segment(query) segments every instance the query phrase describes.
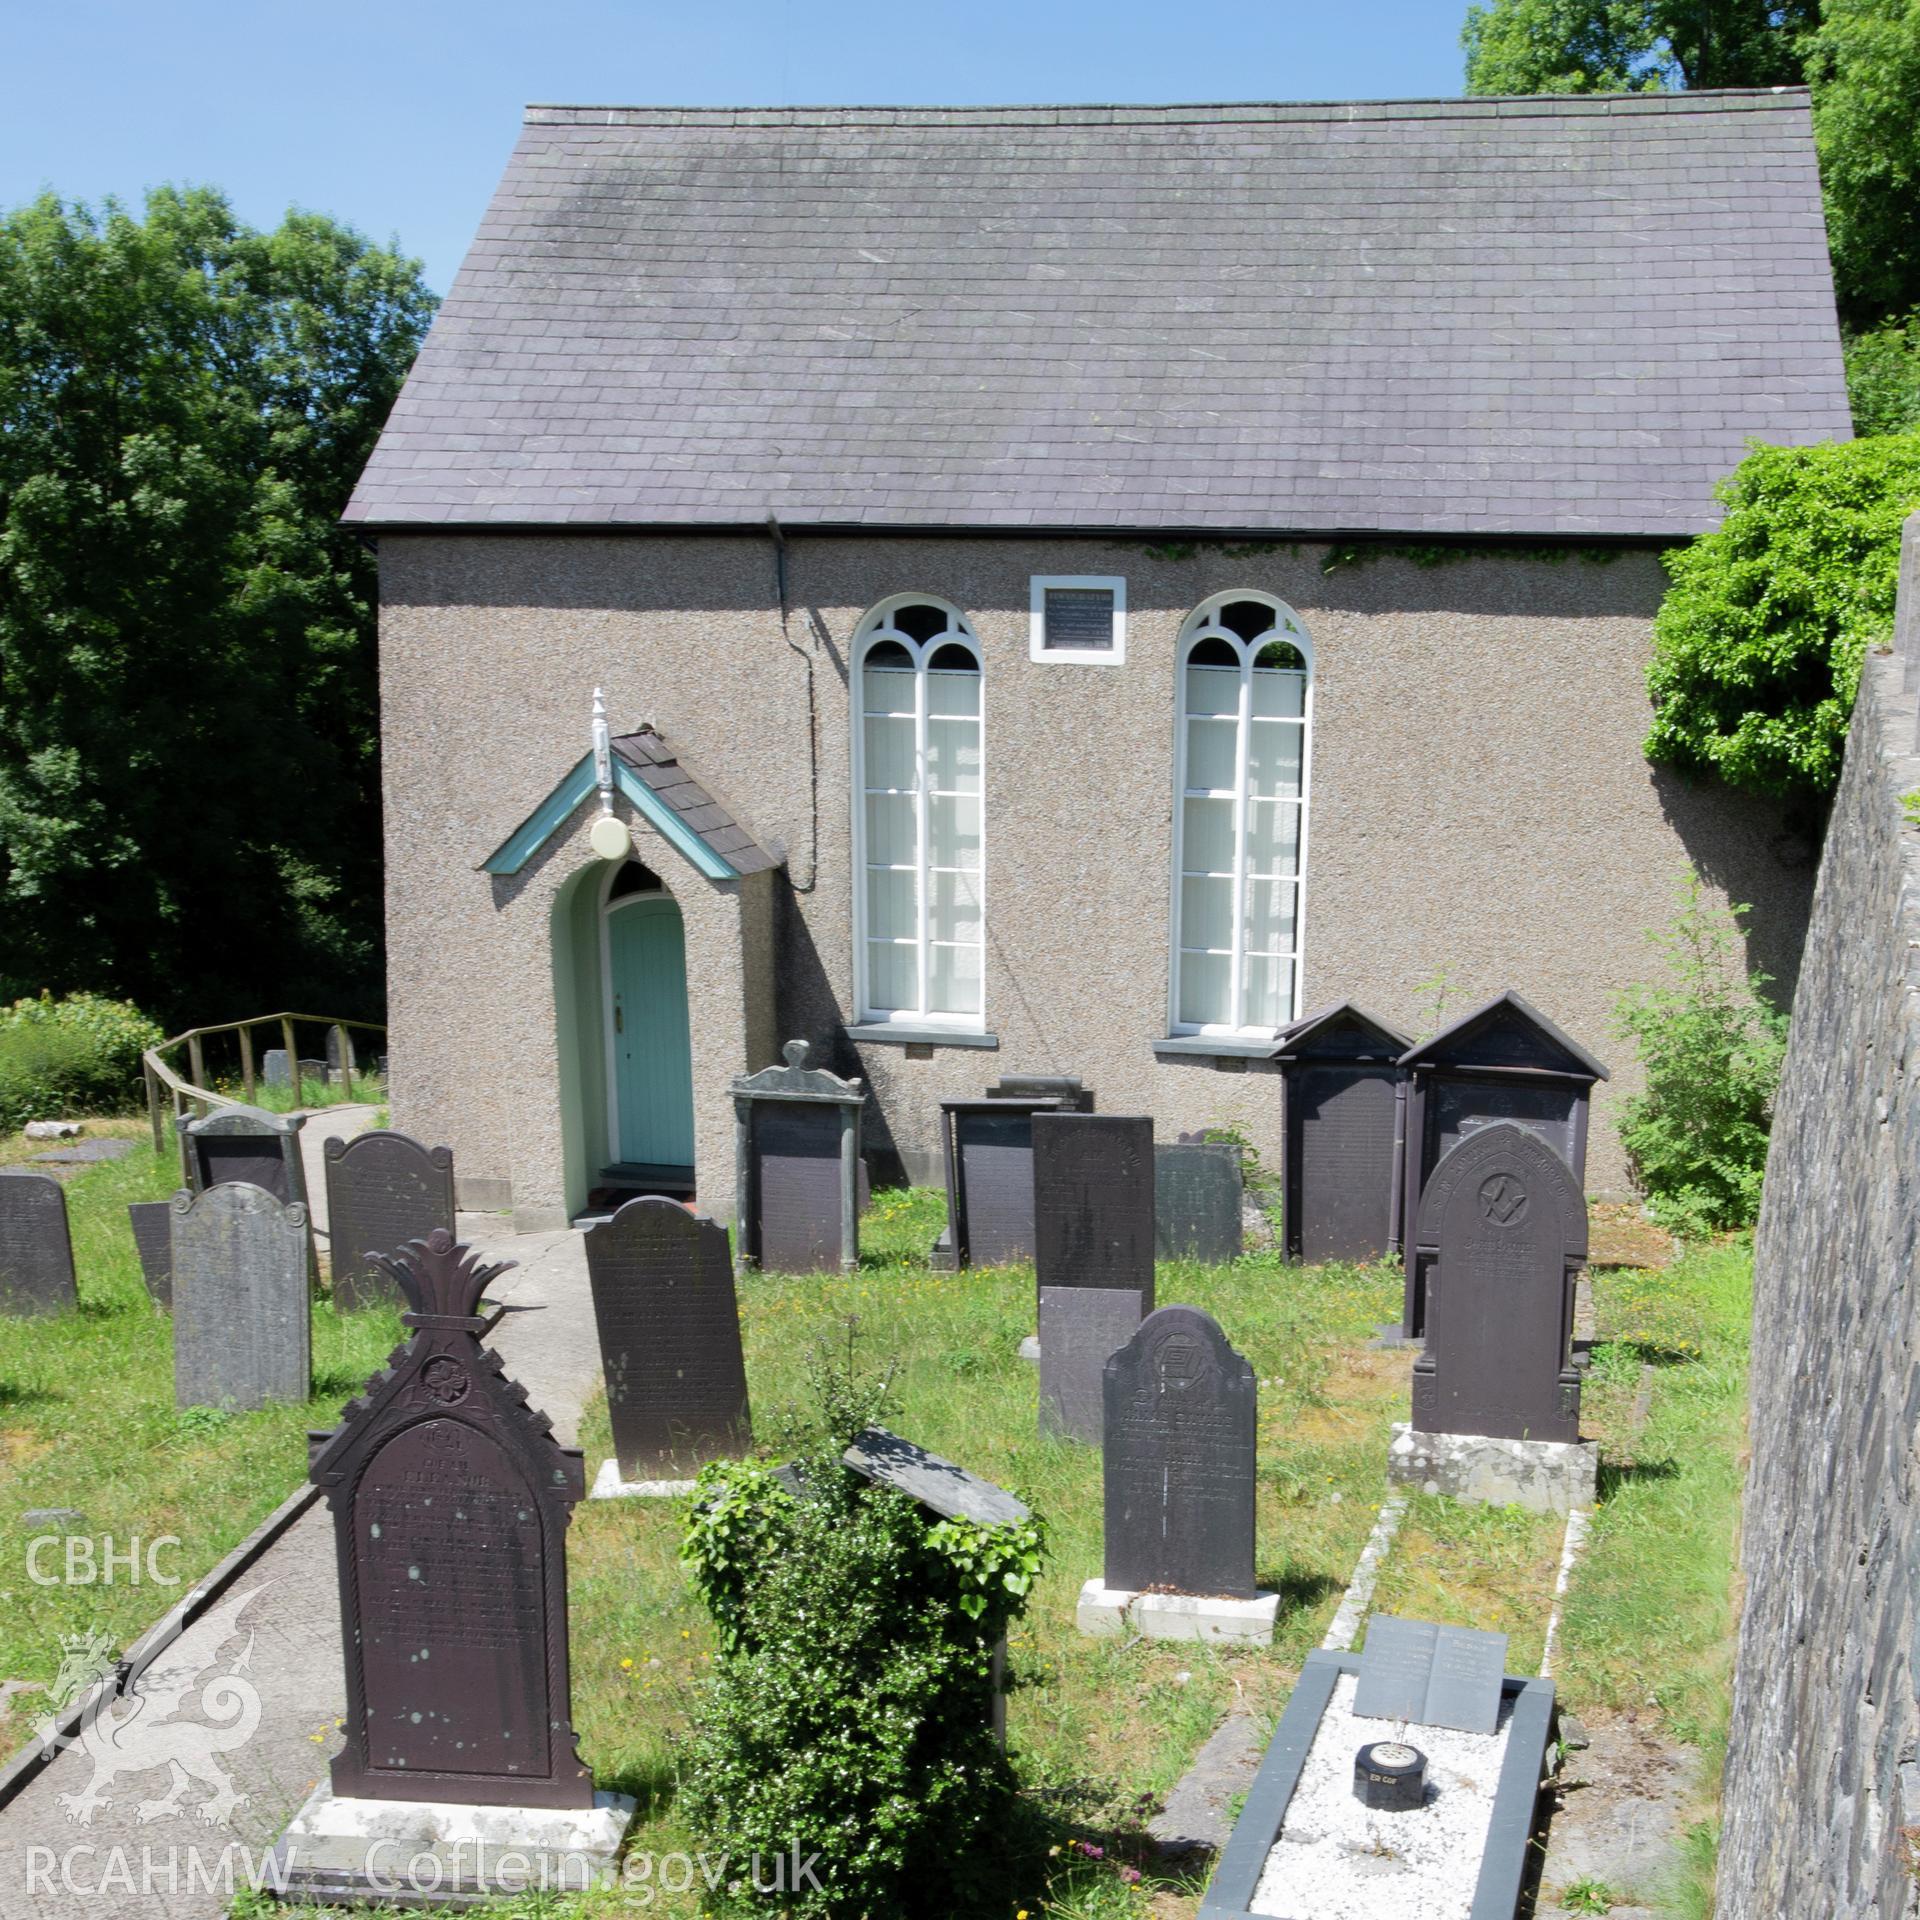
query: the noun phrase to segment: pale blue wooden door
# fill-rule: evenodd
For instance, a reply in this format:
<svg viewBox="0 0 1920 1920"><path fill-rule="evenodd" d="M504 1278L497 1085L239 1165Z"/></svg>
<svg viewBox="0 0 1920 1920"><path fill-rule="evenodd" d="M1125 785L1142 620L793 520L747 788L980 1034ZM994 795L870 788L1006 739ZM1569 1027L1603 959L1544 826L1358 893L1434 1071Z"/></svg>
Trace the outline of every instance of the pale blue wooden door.
<svg viewBox="0 0 1920 1920"><path fill-rule="evenodd" d="M613 1063L619 1161L690 1168L694 1161L691 1065L683 921L671 899L642 897L611 910L608 925Z"/></svg>

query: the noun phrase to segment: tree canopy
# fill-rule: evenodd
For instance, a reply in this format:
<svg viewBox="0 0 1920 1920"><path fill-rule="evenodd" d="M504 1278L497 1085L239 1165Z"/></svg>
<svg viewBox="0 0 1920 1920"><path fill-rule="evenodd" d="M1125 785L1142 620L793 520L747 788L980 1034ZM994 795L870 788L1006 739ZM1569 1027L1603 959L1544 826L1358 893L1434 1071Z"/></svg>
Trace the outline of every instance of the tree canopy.
<svg viewBox="0 0 1920 1920"><path fill-rule="evenodd" d="M348 1014L379 1002L380 854L373 556L336 523L432 315L417 264L319 215L293 212L271 233L245 227L218 192L158 190L138 216L113 202L95 211L47 196L0 221L0 997L82 988L131 996L166 1019L221 1018L294 1001Z"/></svg>
<svg viewBox="0 0 1920 1920"><path fill-rule="evenodd" d="M1469 7L1462 35L1469 96L1658 91L1705 87L1757 87L1799 83L1802 75L1799 41L1817 20L1817 0L1791 0L1779 6L1760 0L1553 0L1495 0Z"/></svg>

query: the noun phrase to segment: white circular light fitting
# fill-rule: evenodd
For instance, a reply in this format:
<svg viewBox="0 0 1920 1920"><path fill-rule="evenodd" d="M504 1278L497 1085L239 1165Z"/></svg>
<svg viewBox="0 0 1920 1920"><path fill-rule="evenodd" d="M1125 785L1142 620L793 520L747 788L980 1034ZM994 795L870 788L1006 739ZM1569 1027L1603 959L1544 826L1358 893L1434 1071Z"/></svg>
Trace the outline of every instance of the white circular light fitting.
<svg viewBox="0 0 1920 1920"><path fill-rule="evenodd" d="M594 821L590 831L590 844L594 853L603 860L618 861L626 859L632 852L632 840L630 830L624 821L612 815L602 815Z"/></svg>

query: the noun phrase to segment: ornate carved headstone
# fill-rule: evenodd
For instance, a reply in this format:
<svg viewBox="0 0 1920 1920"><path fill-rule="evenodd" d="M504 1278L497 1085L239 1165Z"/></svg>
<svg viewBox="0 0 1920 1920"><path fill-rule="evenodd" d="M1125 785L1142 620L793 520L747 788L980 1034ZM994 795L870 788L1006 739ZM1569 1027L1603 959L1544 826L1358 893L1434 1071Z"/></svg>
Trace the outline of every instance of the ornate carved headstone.
<svg viewBox="0 0 1920 1920"><path fill-rule="evenodd" d="M298 1136L306 1121L303 1114L280 1115L237 1105L200 1118L182 1117L178 1123L183 1136L189 1189L197 1193L226 1182L243 1182L258 1186L282 1201L305 1204L307 1197Z"/></svg>
<svg viewBox="0 0 1920 1920"><path fill-rule="evenodd" d="M1583 1196L1562 1158L1534 1132L1505 1121L1476 1132L1452 1148L1427 1184L1417 1221L1416 1245L1428 1263L1427 1346L1413 1368L1412 1427L1418 1431L1565 1442L1578 1440L1580 1376L1571 1359L1573 1284L1587 1254L1587 1218Z"/></svg>
<svg viewBox="0 0 1920 1920"><path fill-rule="evenodd" d="M172 1200L171 1245L176 1403L249 1409L273 1402L306 1400L311 1390L308 1217L304 1204L285 1204L252 1183L221 1182L197 1194L177 1192Z"/></svg>
<svg viewBox="0 0 1920 1920"><path fill-rule="evenodd" d="M1223 1264L1238 1258L1243 1250L1243 1180L1238 1149L1232 1142L1206 1139L1203 1134L1183 1134L1177 1142L1155 1146L1155 1252L1160 1259L1188 1259L1210 1264Z"/></svg>
<svg viewBox="0 0 1920 1920"><path fill-rule="evenodd" d="M736 1216L739 1265L780 1272L853 1271L858 1265L862 1111L866 1096L861 1082L807 1067L808 1043L793 1039L783 1050L785 1065L736 1079L731 1086L736 1118Z"/></svg>
<svg viewBox="0 0 1920 1920"><path fill-rule="evenodd" d="M1104 1471L1105 1585L1113 1589L1254 1598L1256 1391L1254 1372L1209 1315L1189 1305L1163 1306L1145 1320L1128 1344L1107 1361L1104 1372Z"/></svg>
<svg viewBox="0 0 1920 1920"><path fill-rule="evenodd" d="M725 1228L671 1200L645 1196L626 1203L609 1220L587 1230L584 1240L616 1454L623 1480L689 1476L710 1458L743 1453L751 1443L748 1397L732 1268Z"/></svg>
<svg viewBox="0 0 1920 1920"><path fill-rule="evenodd" d="M1152 1118L1043 1111L1031 1117L1036 1275L1040 1287L1133 1288L1149 1299L1153 1285L1155 1165Z"/></svg>
<svg viewBox="0 0 1920 1920"><path fill-rule="evenodd" d="M1147 1289L1083 1286L1041 1287L1039 1294L1039 1431L1097 1446L1101 1444L1104 1418L1103 1384L1106 1361L1132 1338L1146 1313L1152 1310L1151 1274Z"/></svg>
<svg viewBox="0 0 1920 1920"><path fill-rule="evenodd" d="M23 1172L0 1175L0 1313L24 1316L50 1314L73 1309L78 1302L64 1191L58 1181L47 1175Z"/></svg>
<svg viewBox="0 0 1920 1920"><path fill-rule="evenodd" d="M347 1139L329 1138L324 1145L333 1296L337 1306L344 1310L395 1297L393 1283L373 1256L398 1249L437 1230L455 1231L453 1156L449 1147L429 1147L401 1132L372 1130Z"/></svg>
<svg viewBox="0 0 1920 1920"><path fill-rule="evenodd" d="M981 1100L943 1100L940 1104L950 1223L935 1256L935 1267L991 1266L1032 1261L1035 1253L1035 1198L1031 1123L1036 1113L1062 1111L1062 1101L1053 1097L1018 1098L998 1096Z"/></svg>
<svg viewBox="0 0 1920 1920"><path fill-rule="evenodd" d="M168 1202L129 1203L128 1214L145 1285L156 1306L171 1312L173 1292L172 1285L171 1240L172 1205Z"/></svg>
<svg viewBox="0 0 1920 1920"><path fill-rule="evenodd" d="M344 1750L331 1764L336 1796L538 1808L587 1808L594 1787L571 1725L565 1534L583 1487L581 1455L556 1443L548 1418L528 1408L525 1390L505 1377L500 1358L481 1344L480 1295L505 1266L485 1266L442 1230L386 1262L406 1300L411 1340L315 1449L310 1477L327 1492L335 1523L348 1700Z"/></svg>

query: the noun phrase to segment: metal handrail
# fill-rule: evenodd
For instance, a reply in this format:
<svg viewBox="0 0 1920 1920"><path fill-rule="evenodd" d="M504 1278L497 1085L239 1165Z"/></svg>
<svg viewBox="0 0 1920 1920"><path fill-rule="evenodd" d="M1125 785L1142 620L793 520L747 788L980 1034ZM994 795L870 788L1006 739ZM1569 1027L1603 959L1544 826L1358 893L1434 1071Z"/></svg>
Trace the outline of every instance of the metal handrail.
<svg viewBox="0 0 1920 1920"><path fill-rule="evenodd" d="M384 1023L283 1012L187 1029L142 1052L149 1118L156 1152L166 1150L163 1087L169 1091L175 1123L190 1105L202 1113L253 1103L256 1087L252 1030L277 1024L297 1085L299 1056L295 1036L296 1024L318 1025L341 1034L337 1069L342 1092L350 1097L355 1062L351 1031L355 1029L386 1037ZM238 1100L207 1088L203 1041L208 1037L228 1033L239 1035L244 1100ZM191 1079L184 1078L164 1056L185 1045Z"/></svg>

